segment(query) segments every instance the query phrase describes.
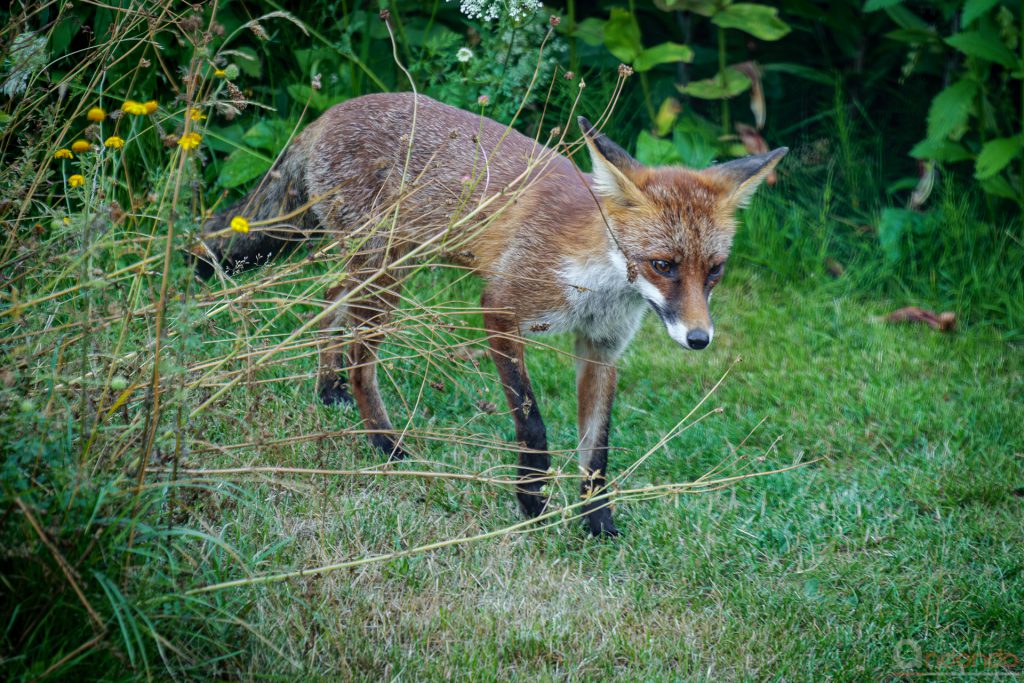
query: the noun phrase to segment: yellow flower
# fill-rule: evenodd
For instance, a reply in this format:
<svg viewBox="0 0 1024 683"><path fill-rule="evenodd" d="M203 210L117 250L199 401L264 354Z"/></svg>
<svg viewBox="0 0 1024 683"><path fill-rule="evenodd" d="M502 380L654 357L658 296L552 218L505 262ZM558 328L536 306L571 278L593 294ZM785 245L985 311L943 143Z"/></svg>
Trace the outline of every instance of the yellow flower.
<svg viewBox="0 0 1024 683"><path fill-rule="evenodd" d="M80 139L73 142L71 146L71 151L77 154L82 154L91 150L92 145L88 141L83 139Z"/></svg>
<svg viewBox="0 0 1024 683"><path fill-rule="evenodd" d="M202 114L200 110L196 108L189 108L187 115L189 119L195 121L200 121L208 118Z"/></svg>
<svg viewBox="0 0 1024 683"><path fill-rule="evenodd" d="M233 231L241 233L249 233L249 222L244 217L238 216L234 216L230 222L230 226Z"/></svg>
<svg viewBox="0 0 1024 683"><path fill-rule="evenodd" d="M156 100L151 100L146 102L143 106L146 114L151 114L155 112L158 108L158 104Z"/></svg>
<svg viewBox="0 0 1024 683"><path fill-rule="evenodd" d="M85 176L78 174L73 174L68 179L68 185L73 188L79 187L85 184Z"/></svg>
<svg viewBox="0 0 1024 683"><path fill-rule="evenodd" d="M218 78L226 78L226 71L218 68L214 70L213 75Z"/></svg>
<svg viewBox="0 0 1024 683"><path fill-rule="evenodd" d="M99 107L91 107L86 114L88 121L99 122L103 121L106 116L105 110Z"/></svg>
<svg viewBox="0 0 1024 683"><path fill-rule="evenodd" d="M146 105L133 100L126 100L122 106L122 111L127 114L132 115L144 115L148 113Z"/></svg>
<svg viewBox="0 0 1024 683"><path fill-rule="evenodd" d="M125 143L124 139L118 136L111 136L104 141L104 145L109 148L118 149L122 148Z"/></svg>
<svg viewBox="0 0 1024 683"><path fill-rule="evenodd" d="M186 150L195 149L201 143L202 137L198 134L193 132L182 135L177 144L182 148Z"/></svg>
<svg viewBox="0 0 1024 683"><path fill-rule="evenodd" d="M62 148L57 150L54 154L54 159L72 159L73 157L71 150L66 148Z"/></svg>

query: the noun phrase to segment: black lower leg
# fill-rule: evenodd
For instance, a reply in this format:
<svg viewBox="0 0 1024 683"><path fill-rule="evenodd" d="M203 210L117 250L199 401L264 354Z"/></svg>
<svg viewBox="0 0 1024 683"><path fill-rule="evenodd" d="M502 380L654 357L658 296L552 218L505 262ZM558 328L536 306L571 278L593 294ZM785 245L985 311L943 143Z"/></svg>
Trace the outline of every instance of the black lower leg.
<svg viewBox="0 0 1024 683"><path fill-rule="evenodd" d="M329 406L344 404L348 405L354 403L354 398L349 392L348 382L343 372L339 371L329 371L331 372L322 373L318 379L317 388L319 397L322 403Z"/></svg>

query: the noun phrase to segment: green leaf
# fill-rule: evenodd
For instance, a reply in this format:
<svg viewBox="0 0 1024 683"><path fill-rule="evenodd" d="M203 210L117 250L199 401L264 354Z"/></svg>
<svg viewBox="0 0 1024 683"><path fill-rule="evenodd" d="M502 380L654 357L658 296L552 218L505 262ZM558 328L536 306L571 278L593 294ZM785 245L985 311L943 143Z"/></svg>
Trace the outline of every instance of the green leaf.
<svg viewBox="0 0 1024 683"><path fill-rule="evenodd" d="M718 2L715 0L654 0L654 4L659 9L666 12L675 11L688 11L706 17L712 16L718 8Z"/></svg>
<svg viewBox="0 0 1024 683"><path fill-rule="evenodd" d="M262 74L262 65L255 50L249 47L241 47L235 50L233 56L238 57L232 61L239 67L240 71L248 76L255 78L260 78Z"/></svg>
<svg viewBox="0 0 1024 683"><path fill-rule="evenodd" d="M637 139L636 148L636 158L643 164L654 166L658 166L683 163L680 155L672 141L656 138L646 131L641 131Z"/></svg>
<svg viewBox="0 0 1024 683"><path fill-rule="evenodd" d="M712 22L723 28L736 28L763 40L770 41L778 40L791 31L790 26L778 18L778 10L772 7L747 3L738 3L726 7L713 15Z"/></svg>
<svg viewBox="0 0 1024 683"><path fill-rule="evenodd" d="M640 28L634 15L626 9L620 8L612 8L610 18L606 23L604 29L604 44L614 56L625 63L632 63L643 50L640 33Z"/></svg>
<svg viewBox="0 0 1024 683"><path fill-rule="evenodd" d="M898 5L904 0L867 0L864 5L863 12L872 12L877 11Z"/></svg>
<svg viewBox="0 0 1024 683"><path fill-rule="evenodd" d="M985 14L996 5L998 4L999 0L966 0L962 13L961 22L963 26L967 26L980 17Z"/></svg>
<svg viewBox="0 0 1024 683"><path fill-rule="evenodd" d="M947 140L925 140L920 142L911 149L910 156L917 159L924 159L942 162L951 163L973 159L973 154L960 143Z"/></svg>
<svg viewBox="0 0 1024 683"><path fill-rule="evenodd" d="M997 63L1008 68L1014 68L1018 63L1016 58L1003 42L998 34L993 31L976 30L959 33L946 39L946 43L955 48L966 55Z"/></svg>
<svg viewBox="0 0 1024 683"><path fill-rule="evenodd" d="M232 153L225 161L221 169L218 182L222 187L229 188L237 187L264 174L270 167L272 162L243 149L239 149Z"/></svg>
<svg viewBox="0 0 1024 683"><path fill-rule="evenodd" d="M275 154L283 148L291 129L291 125L286 121L275 119L259 121L244 133L243 140L250 146Z"/></svg>
<svg viewBox="0 0 1024 683"><path fill-rule="evenodd" d="M932 100L928 114L927 127L928 131L927 136L929 140L943 140L966 125L973 108L978 88L977 81L963 79L947 87Z"/></svg>
<svg viewBox="0 0 1024 683"><path fill-rule="evenodd" d="M911 210L899 208L887 208L882 211L878 226L879 243L887 259L893 263L899 262L903 256L902 247L904 235L923 232L925 219L923 215Z"/></svg>
<svg viewBox="0 0 1024 683"><path fill-rule="evenodd" d="M802 65L794 63L772 63L761 67L763 72L778 72L788 74L814 82L820 83L824 85L833 86L835 81L833 76L827 72Z"/></svg>
<svg viewBox="0 0 1024 683"><path fill-rule="evenodd" d="M604 43L605 20L591 17L584 20L578 23L572 35L588 45L593 46L598 46Z"/></svg>
<svg viewBox="0 0 1024 683"><path fill-rule="evenodd" d="M676 86L681 93L702 99L724 99L734 97L750 88L751 84L750 78L744 74L732 68L727 68L724 72L719 73L715 77L691 82L683 86Z"/></svg>
<svg viewBox="0 0 1024 683"><path fill-rule="evenodd" d="M691 62L694 56L692 49L685 45L670 42L666 42L659 45L645 49L640 53L632 65L635 70L639 72L647 71L656 66L662 64L680 62Z"/></svg>
<svg viewBox="0 0 1024 683"><path fill-rule="evenodd" d="M907 29L898 29L884 34L886 38L900 42L915 45L935 43L940 39L939 35L932 29L911 28Z"/></svg>
<svg viewBox="0 0 1024 683"><path fill-rule="evenodd" d="M986 193L1000 197L1013 200L1018 200L1019 198L1017 193L1009 183L1005 177L1001 175L996 175L979 181L979 184Z"/></svg>
<svg viewBox="0 0 1024 683"><path fill-rule="evenodd" d="M983 180L992 177L998 173L1020 154L1022 146L1020 137L1014 137L994 139L987 142L982 148L977 158L974 175L976 179Z"/></svg>

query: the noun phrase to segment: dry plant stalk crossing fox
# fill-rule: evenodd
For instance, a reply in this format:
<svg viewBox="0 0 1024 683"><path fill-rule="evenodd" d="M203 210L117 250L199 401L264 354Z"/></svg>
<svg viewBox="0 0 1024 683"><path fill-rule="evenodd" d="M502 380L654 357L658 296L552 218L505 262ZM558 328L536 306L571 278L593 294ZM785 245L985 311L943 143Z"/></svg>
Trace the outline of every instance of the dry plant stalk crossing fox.
<svg viewBox="0 0 1024 683"><path fill-rule="evenodd" d="M578 121L595 170L582 174L569 159L498 122L410 93L366 95L334 106L294 139L258 187L235 206L212 218L205 227L207 252L229 271L257 264L302 239L321 234L362 244L347 281L327 291L318 390L324 403L355 400L373 445L395 458L404 454L379 392L375 360L381 334L375 334L399 301L400 277L387 266L425 244L437 247L486 279L482 300L485 329L520 441L518 499L527 516L540 515L548 502L540 490L550 462L544 421L525 366L523 334L539 331L576 333L579 463L586 474L581 492L585 500L605 486L610 416L616 388L616 364L649 307L659 315L672 339L685 349L704 349L715 332L707 306L711 292L721 278L736 226L734 216L788 150L784 148L702 169L643 166L581 116ZM586 522L594 535L617 535L607 498L584 507ZM242 235L225 230L233 215L277 224ZM342 328L358 332L344 343L329 341L331 331L342 334ZM197 270L208 278L216 266L200 260Z"/></svg>

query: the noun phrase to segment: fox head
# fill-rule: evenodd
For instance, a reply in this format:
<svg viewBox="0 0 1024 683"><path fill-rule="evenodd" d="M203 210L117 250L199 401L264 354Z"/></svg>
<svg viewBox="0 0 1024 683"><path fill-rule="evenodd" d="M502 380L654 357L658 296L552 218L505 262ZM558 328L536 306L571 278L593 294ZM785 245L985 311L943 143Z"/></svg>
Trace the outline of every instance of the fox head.
<svg viewBox="0 0 1024 683"><path fill-rule="evenodd" d="M670 336L686 349L699 350L710 345L714 330L708 306L712 290L722 277L736 227L734 213L748 203L756 189L789 149L783 148L721 164L699 171L678 167L647 167L636 160L581 116L579 121L593 164L593 190L602 200L603 212L616 243L627 262L627 276L662 319Z"/></svg>

